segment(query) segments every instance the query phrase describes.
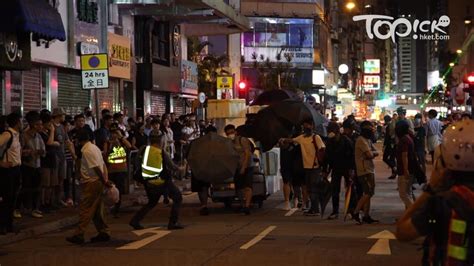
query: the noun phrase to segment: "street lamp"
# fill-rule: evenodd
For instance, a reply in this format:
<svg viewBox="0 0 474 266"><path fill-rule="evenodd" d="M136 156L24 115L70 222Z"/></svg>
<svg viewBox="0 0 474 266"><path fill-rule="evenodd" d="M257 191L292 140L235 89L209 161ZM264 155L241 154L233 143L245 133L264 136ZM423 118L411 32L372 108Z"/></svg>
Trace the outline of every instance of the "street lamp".
<svg viewBox="0 0 474 266"><path fill-rule="evenodd" d="M472 23L472 21L471 17L467 16L469 17L466 17L464 21L465 25L468 25Z"/></svg>
<svg viewBox="0 0 474 266"><path fill-rule="evenodd" d="M350 11L352 11L356 6L357 5L353 2L351 1L347 3L346 4L346 8Z"/></svg>
<svg viewBox="0 0 474 266"><path fill-rule="evenodd" d="M364 8L368 9L372 7L370 4L368 4L364 6L366 7Z"/></svg>
<svg viewBox="0 0 474 266"><path fill-rule="evenodd" d="M450 63L449 64L450 67L454 67L455 65L456 64L452 62Z"/></svg>
<svg viewBox="0 0 474 266"><path fill-rule="evenodd" d="M462 50L461 49L457 49L456 53L458 54L462 54Z"/></svg>

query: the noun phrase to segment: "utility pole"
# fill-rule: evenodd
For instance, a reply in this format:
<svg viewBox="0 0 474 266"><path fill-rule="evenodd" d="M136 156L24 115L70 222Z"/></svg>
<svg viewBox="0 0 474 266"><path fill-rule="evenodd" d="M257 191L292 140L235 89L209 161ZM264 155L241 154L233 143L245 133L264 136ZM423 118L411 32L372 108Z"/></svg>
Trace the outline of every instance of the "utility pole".
<svg viewBox="0 0 474 266"><path fill-rule="evenodd" d="M99 10L98 9L99 14L100 36L99 49L100 47L100 53L108 53L108 0L100 0L99 2L98 0ZM96 112L97 126L100 127L100 112L99 108L98 89L94 89L95 108Z"/></svg>

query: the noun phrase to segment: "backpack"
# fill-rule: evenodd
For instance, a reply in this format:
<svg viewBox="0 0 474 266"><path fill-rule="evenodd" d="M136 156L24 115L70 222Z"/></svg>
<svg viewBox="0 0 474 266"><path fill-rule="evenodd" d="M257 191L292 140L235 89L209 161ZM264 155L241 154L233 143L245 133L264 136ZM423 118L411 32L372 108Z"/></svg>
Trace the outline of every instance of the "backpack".
<svg viewBox="0 0 474 266"><path fill-rule="evenodd" d="M10 148L13 142L13 133L9 130L8 129L3 132L8 132L10 135L10 137L5 146L4 144L3 150L0 149L1 150L0 155L0 160L3 160L7 152Z"/></svg>
<svg viewBox="0 0 474 266"><path fill-rule="evenodd" d="M326 158L324 157L326 157L325 153L325 149L321 149L317 146L316 139L316 135L313 134L312 138L313 138L312 142L315 148L316 153L315 156L315 160L313 164L313 168L316 163L317 160L320 168L321 167L324 165Z"/></svg>
<svg viewBox="0 0 474 266"><path fill-rule="evenodd" d="M436 220L440 217L450 217L448 222L439 221L431 231L435 233L426 237L424 244L424 252L422 265L469 266L474 265L474 192L464 186L457 185L452 187L450 191L446 192L435 198L429 207L429 220Z"/></svg>
<svg viewBox="0 0 474 266"><path fill-rule="evenodd" d="M409 171L414 177L418 184L423 184L427 182L427 179L426 174L423 170L422 164L419 160L418 156L416 155L414 142L413 140L413 145L408 153L409 167Z"/></svg>

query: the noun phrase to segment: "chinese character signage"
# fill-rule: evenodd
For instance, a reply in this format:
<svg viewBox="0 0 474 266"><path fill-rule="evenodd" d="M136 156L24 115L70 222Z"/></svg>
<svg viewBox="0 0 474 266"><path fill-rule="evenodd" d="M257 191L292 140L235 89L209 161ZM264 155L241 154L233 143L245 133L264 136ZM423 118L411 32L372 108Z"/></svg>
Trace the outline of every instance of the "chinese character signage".
<svg viewBox="0 0 474 266"><path fill-rule="evenodd" d="M198 75L197 64L191 61L182 60L181 63L181 88L184 89L190 89L197 90L198 88Z"/></svg>
<svg viewBox="0 0 474 266"><path fill-rule="evenodd" d="M109 80L108 69L107 54L96 54L92 55L85 55L81 56L82 83L82 89L91 89L108 88L108 78Z"/></svg>
<svg viewBox="0 0 474 266"><path fill-rule="evenodd" d="M131 80L131 56L130 39L124 36L108 33L108 40L109 62L109 73L111 77L121 78Z"/></svg>
<svg viewBox="0 0 474 266"><path fill-rule="evenodd" d="M380 72L380 60L378 59L369 59L364 61L364 73L367 74L379 74Z"/></svg>
<svg viewBox="0 0 474 266"><path fill-rule="evenodd" d="M364 75L364 77L363 86L364 90L379 90L381 81L380 80L380 76L378 75Z"/></svg>

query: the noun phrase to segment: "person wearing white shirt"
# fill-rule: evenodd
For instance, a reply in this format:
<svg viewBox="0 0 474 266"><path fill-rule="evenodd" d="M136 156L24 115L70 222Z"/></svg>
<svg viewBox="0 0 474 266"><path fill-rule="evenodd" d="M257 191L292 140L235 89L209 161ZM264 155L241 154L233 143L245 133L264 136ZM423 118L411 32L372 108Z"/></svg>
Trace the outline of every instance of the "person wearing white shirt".
<svg viewBox="0 0 474 266"><path fill-rule="evenodd" d="M95 237L91 238L91 242L102 242L110 240L109 229L104 220L104 209L102 197L105 186L109 186L107 169L101 150L94 144L90 142L90 136L88 130L82 129L77 133L77 138L82 146L81 150L82 154L80 173L81 179L80 178L82 192L79 215L79 224L73 236L66 238L67 241L74 244L84 244L84 234L89 223L92 220L99 234Z"/></svg>
<svg viewBox="0 0 474 266"><path fill-rule="evenodd" d="M9 125L8 129L0 135L0 196L2 199L2 204L0 204L0 234L5 234L8 232L13 232L13 218L15 203L15 199L18 194L21 180L21 172L20 168L21 164L21 156L20 129L22 128L21 117L18 113L13 113L7 116L6 121Z"/></svg>

